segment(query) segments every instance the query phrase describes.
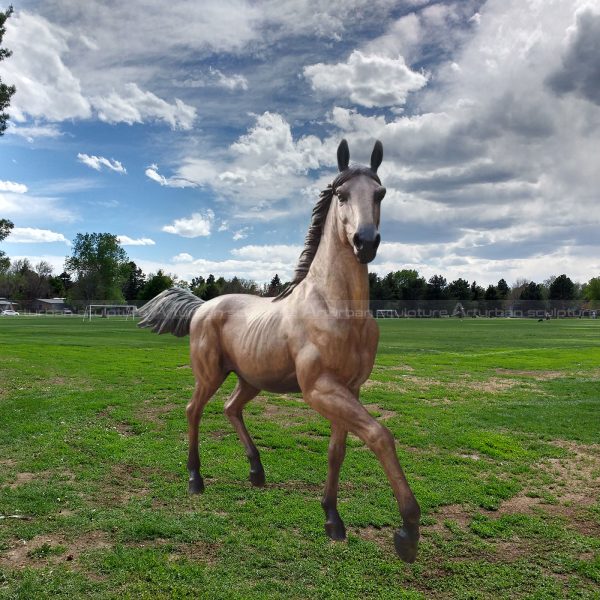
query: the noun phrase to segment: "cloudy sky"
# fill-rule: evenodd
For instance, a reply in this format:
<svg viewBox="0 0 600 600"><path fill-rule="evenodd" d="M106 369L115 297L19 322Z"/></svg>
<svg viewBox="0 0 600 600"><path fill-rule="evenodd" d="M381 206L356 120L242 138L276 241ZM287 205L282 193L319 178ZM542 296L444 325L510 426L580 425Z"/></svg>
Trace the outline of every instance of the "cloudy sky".
<svg viewBox="0 0 600 600"><path fill-rule="evenodd" d="M488 283L525 277L538 281L565 272L582 282L600 274L600 0L285 0L173 0L168 4L154 0L12 0L16 12L8 22L4 43L14 55L0 64L0 78L18 87L10 109L12 124L0 142L0 217L12 218L16 229L1 247L12 257L45 258L60 270L76 232L109 232L119 235L128 255L148 273L162 268L183 278L210 274L268 280L276 271L284 278L291 276L318 193L335 175L335 150L341 138L348 138L353 161L367 162L375 138L384 142L384 162L379 172L388 191L382 207L382 246L372 269L382 273L401 268L415 268L428 277L436 273Z"/></svg>

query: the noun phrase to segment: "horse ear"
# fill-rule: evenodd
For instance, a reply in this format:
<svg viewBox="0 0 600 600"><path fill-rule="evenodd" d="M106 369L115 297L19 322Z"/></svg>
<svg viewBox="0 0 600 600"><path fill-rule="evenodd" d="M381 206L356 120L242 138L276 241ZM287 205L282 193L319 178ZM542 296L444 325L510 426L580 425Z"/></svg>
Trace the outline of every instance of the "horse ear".
<svg viewBox="0 0 600 600"><path fill-rule="evenodd" d="M383 147L381 141L377 140L375 143L373 151L371 157L371 170L376 173L383 159Z"/></svg>
<svg viewBox="0 0 600 600"><path fill-rule="evenodd" d="M348 168L349 164L350 157L348 144L346 139L342 139L338 147L337 152L337 156L338 168L340 172L344 171Z"/></svg>

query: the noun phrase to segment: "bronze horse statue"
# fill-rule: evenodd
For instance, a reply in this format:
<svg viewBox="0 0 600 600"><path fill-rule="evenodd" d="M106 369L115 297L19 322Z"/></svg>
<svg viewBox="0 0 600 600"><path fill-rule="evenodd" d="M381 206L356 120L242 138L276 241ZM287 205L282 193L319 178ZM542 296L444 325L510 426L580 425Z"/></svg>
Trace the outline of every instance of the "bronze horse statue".
<svg viewBox="0 0 600 600"><path fill-rule="evenodd" d="M263 390L277 393L302 392L304 401L332 423L328 455L328 473L322 504L326 516L325 529L330 539L341 540L346 538L345 527L337 509L339 472L344 458L348 431L354 433L376 454L388 478L398 505L403 524L394 537L396 551L405 562L415 562L418 545L420 510L397 458L394 438L389 430L372 417L359 401L359 389L372 372L379 338L378 326L369 311L369 284L367 264L375 258L379 243L380 204L386 191L376 173L384 155L381 142L376 141L369 166L349 165L349 147L343 139L337 150L339 174L320 195L292 283L276 299L237 294L224 295L204 302L186 290L173 288L162 293L139 310L142 319L138 326L151 328L158 333L172 333L178 336L190 335L191 363L196 381L195 390L187 409L189 432L189 492L195 495L204 491L198 448L198 427L204 407L231 371L238 376L238 384L223 408L245 448L250 464L250 481L255 486L265 486L265 476L259 453L244 423L242 413L244 406Z"/></svg>

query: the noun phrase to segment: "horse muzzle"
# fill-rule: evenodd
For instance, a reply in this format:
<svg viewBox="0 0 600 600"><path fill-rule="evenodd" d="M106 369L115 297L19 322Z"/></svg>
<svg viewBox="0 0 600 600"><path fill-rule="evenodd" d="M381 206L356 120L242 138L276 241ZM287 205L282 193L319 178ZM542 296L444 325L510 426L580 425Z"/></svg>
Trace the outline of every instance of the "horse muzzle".
<svg viewBox="0 0 600 600"><path fill-rule="evenodd" d="M355 254L360 263L365 264L369 263L375 258L381 239L381 237L377 230L374 226L363 226L357 230L353 237L353 244Z"/></svg>

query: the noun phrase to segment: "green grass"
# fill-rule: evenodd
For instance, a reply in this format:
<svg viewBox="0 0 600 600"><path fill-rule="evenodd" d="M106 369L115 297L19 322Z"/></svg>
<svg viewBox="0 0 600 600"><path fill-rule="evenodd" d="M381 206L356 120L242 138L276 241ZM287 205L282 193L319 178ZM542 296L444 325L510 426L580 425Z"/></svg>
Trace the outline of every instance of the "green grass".
<svg viewBox="0 0 600 600"><path fill-rule="evenodd" d="M201 457L207 492L198 498L187 495L185 406L193 388L187 341L138 330L131 321L24 317L0 320L0 516L0 586L0 598L472 598L600 598L600 321L450 320L384 320L376 367L361 399L396 436L399 457L423 510L422 540L418 562L409 566L395 558L391 537L399 522L395 502L379 464L358 439L351 437L341 479L340 511L348 529L348 542L334 543L325 538L320 500L327 466L328 424L294 396L262 395L248 406L245 419L262 455L267 477L266 489L250 488L245 453L221 410L236 381L232 376L206 408L201 428Z"/></svg>

